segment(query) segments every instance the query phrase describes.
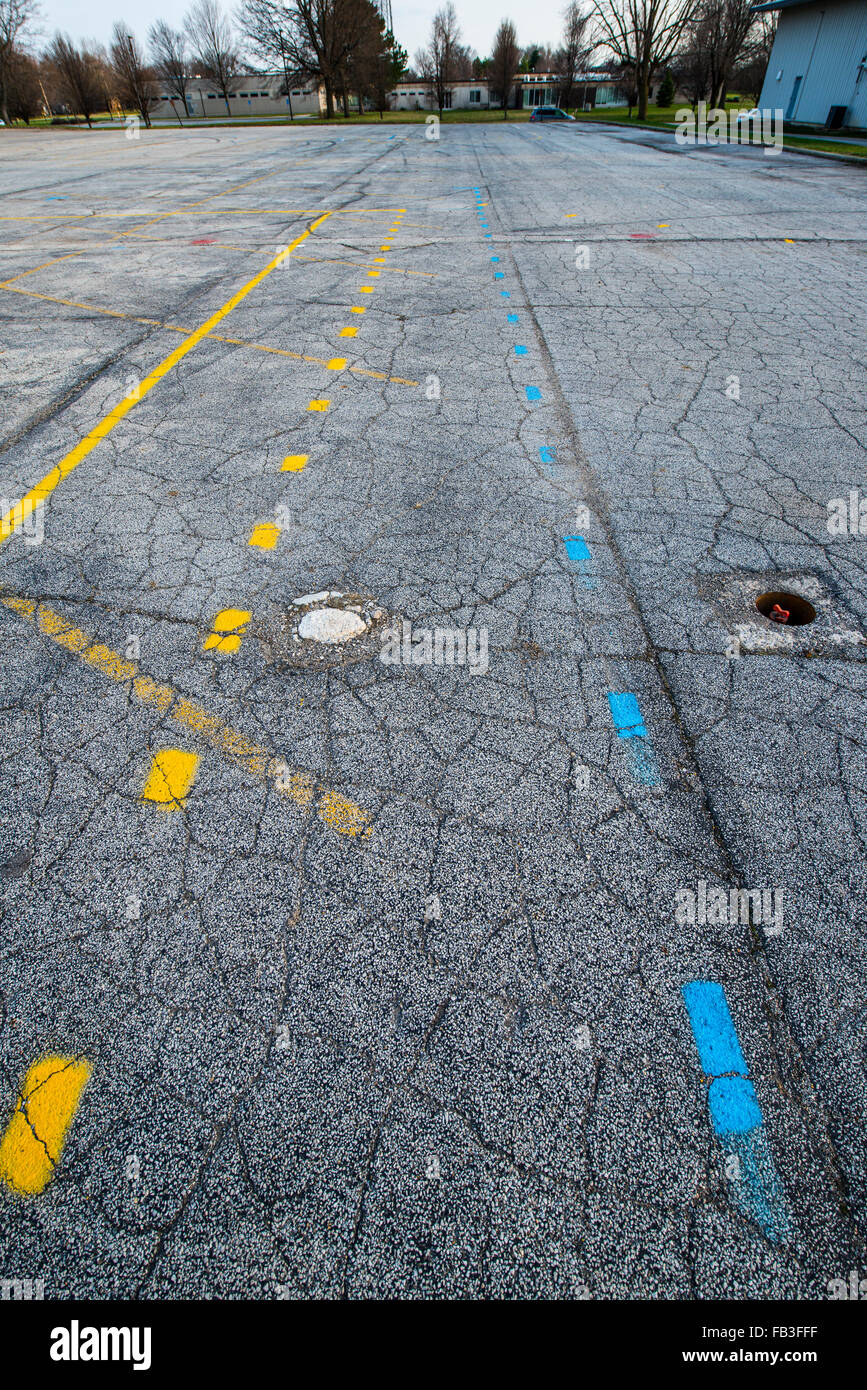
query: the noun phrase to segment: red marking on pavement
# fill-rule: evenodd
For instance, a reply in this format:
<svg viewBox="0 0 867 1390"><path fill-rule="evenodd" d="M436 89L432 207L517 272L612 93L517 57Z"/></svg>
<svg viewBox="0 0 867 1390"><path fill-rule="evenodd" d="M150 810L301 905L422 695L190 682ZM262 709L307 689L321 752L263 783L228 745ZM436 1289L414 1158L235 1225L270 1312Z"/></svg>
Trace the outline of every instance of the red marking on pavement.
<svg viewBox="0 0 867 1390"><path fill-rule="evenodd" d="M653 233L639 232L633 232L629 234L631 239L653 239L654 235Z"/></svg>
<svg viewBox="0 0 867 1390"><path fill-rule="evenodd" d="M215 239L197 239L192 242L193 245L200 245L215 244Z"/></svg>

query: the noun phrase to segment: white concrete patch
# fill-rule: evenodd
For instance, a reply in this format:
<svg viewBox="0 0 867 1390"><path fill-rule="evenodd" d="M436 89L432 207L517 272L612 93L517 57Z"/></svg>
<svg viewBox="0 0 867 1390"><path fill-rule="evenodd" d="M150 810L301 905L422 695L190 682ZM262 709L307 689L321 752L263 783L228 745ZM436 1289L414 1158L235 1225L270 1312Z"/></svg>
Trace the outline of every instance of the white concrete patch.
<svg viewBox="0 0 867 1390"><path fill-rule="evenodd" d="M305 613L298 626L298 634L300 638L330 644L343 643L366 632L367 628L361 617L350 611L326 607Z"/></svg>

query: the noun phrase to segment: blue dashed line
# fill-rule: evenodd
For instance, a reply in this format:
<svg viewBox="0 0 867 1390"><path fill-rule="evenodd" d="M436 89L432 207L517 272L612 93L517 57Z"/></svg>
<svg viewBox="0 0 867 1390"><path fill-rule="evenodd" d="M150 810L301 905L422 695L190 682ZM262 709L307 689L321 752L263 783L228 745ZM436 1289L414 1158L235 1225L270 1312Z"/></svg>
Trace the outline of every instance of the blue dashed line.
<svg viewBox="0 0 867 1390"><path fill-rule="evenodd" d="M516 314L507 314L507 321L511 323L519 323L519 316Z"/></svg>
<svg viewBox="0 0 867 1390"><path fill-rule="evenodd" d="M631 693L622 693L608 692L608 699L611 715L619 737L624 738L647 737L647 732L636 696Z"/></svg>
<svg viewBox="0 0 867 1390"><path fill-rule="evenodd" d="M499 262L499 256L491 256L491 262Z"/></svg>
<svg viewBox="0 0 867 1390"><path fill-rule="evenodd" d="M785 1236L788 1226L785 1196L774 1164L755 1088L750 1078L723 987L719 983L699 980L683 985L682 992L703 1073L709 1084L707 1094L711 1123L725 1151L736 1160L734 1173L726 1166L737 1205L745 1215L760 1225L769 1239L779 1241Z"/></svg>
<svg viewBox="0 0 867 1390"><path fill-rule="evenodd" d="M543 463L552 464L555 462L556 450L555 446L540 446L539 451L540 459Z"/></svg>
<svg viewBox="0 0 867 1390"><path fill-rule="evenodd" d="M507 298L511 297L511 293L508 291L501 291L501 293L502 297L506 297Z"/></svg>
<svg viewBox="0 0 867 1390"><path fill-rule="evenodd" d="M528 386L525 388L526 392L527 401L533 401L541 399L541 389L535 386Z"/></svg>
<svg viewBox="0 0 867 1390"><path fill-rule="evenodd" d="M527 355L528 351L527 347L522 345L515 345L514 350L516 355Z"/></svg>
<svg viewBox="0 0 867 1390"><path fill-rule="evenodd" d="M591 553L583 537L579 536L569 536L564 538L564 542L569 559L574 562L587 561L591 559Z"/></svg>
<svg viewBox="0 0 867 1390"><path fill-rule="evenodd" d="M495 272L493 277L497 280L500 280L504 278L504 272Z"/></svg>

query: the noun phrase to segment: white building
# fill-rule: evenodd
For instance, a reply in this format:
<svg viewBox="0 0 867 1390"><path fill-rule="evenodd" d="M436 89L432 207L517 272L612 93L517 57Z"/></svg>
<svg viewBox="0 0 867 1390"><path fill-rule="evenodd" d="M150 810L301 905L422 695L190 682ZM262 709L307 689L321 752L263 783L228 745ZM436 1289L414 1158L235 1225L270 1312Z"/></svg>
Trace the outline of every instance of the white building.
<svg viewBox="0 0 867 1390"><path fill-rule="evenodd" d="M779 23L759 103L762 108L782 109L788 123L858 130L867 130L867 0L773 0L755 7L756 12L779 10Z"/></svg>
<svg viewBox="0 0 867 1390"><path fill-rule="evenodd" d="M282 73L258 73L246 72L236 76L229 85L228 104L210 78L190 77L187 92L187 111L179 100L171 100L171 94L166 86L160 87L160 100L150 112L153 117L209 118L249 116L285 116L294 115L319 115L325 112L324 94L315 85L295 84L284 95L285 79Z"/></svg>
<svg viewBox="0 0 867 1390"><path fill-rule="evenodd" d="M562 78L555 74L530 74L518 73L510 88L508 103L510 109L530 109L544 105L558 105L564 94ZM589 72L578 75L572 90L570 106L585 109L614 105L624 101L615 76L606 72ZM499 94L494 92L493 84L485 79L464 79L447 84L444 110L478 110L501 109ZM437 109L435 89L432 84L419 79L407 79L389 93L389 105L392 110L430 111Z"/></svg>

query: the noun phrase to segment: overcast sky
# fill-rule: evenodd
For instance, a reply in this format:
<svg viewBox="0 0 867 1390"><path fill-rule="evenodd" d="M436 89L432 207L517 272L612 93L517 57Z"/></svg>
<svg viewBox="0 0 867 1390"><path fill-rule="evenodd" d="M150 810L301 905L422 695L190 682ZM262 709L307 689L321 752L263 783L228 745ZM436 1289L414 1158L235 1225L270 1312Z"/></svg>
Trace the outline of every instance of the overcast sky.
<svg viewBox="0 0 867 1390"><path fill-rule="evenodd" d="M59 28L76 40L91 39L103 44L108 42L114 22L121 18L143 42L153 20L164 18L178 27L189 0L41 0L41 19L37 27L37 39L44 41ZM484 57L490 54L495 32L502 17L511 18L516 26L520 46L533 42L554 44L559 39L566 0L524 0L510 5L508 0L454 0L464 41ZM396 39L407 49L411 59L419 47L426 43L432 18L443 0L391 0ZM225 10L234 10L235 0L228 4L223 0Z"/></svg>

